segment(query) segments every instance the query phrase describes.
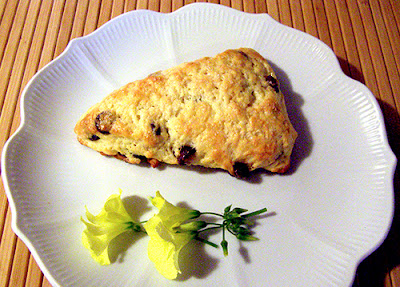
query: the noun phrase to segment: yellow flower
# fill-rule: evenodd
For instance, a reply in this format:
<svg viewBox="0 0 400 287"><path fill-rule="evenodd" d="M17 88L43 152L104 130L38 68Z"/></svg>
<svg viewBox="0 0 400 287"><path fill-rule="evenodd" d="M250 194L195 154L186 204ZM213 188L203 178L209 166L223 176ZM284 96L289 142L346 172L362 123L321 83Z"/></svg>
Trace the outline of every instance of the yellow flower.
<svg viewBox="0 0 400 287"><path fill-rule="evenodd" d="M85 221L82 217L81 221L86 225L86 229L83 231L82 240L83 245L89 250L92 257L95 261L102 265L106 265L110 264L110 261L108 253L108 246L113 239L122 233L138 226L138 224L134 222L127 212L123 205L120 195L122 194L120 189L120 193L112 195L108 198L101 212L96 217L86 209L86 216L89 221Z"/></svg>
<svg viewBox="0 0 400 287"><path fill-rule="evenodd" d="M147 233L150 237L148 248L148 254L149 258L154 264L159 273L168 279L175 279L180 271L178 259L179 259L179 253L184 246L193 239L196 234L195 232L185 232L181 230L177 232L181 224L188 220L199 216L200 212L195 210L191 210L184 208L174 206L163 198L157 190L156 197L152 198L151 199L152 204L159 209L159 213L155 215L144 224L144 227Z"/></svg>

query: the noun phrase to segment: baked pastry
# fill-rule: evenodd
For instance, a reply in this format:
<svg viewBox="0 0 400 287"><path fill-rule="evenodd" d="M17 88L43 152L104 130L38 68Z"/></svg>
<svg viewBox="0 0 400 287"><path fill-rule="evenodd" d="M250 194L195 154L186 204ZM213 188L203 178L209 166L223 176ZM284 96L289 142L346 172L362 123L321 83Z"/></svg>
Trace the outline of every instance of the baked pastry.
<svg viewBox="0 0 400 287"><path fill-rule="evenodd" d="M113 156L135 165L146 159L154 167L163 162L168 164L193 165L227 170L230 174L239 178L247 177L250 171L260 168L273 172L284 173L289 167L291 154L297 134L289 120L283 97L274 71L265 59L253 49L242 48L228 50L213 57L207 57L162 71L154 73L143 79L132 82L113 92L91 108L81 117L74 130L79 142L105 155Z"/></svg>

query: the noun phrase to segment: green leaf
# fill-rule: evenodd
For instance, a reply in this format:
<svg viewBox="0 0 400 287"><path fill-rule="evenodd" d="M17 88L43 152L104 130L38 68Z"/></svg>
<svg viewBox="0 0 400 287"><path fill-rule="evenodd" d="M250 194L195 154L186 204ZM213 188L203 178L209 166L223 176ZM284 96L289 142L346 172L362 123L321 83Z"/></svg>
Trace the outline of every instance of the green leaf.
<svg viewBox="0 0 400 287"><path fill-rule="evenodd" d="M238 231L237 233L241 235L247 235L251 234L251 231L246 228L242 227L240 227L239 226Z"/></svg>
<svg viewBox="0 0 400 287"><path fill-rule="evenodd" d="M224 213L228 213L230 210L232 205L227 206L224 210Z"/></svg>
<svg viewBox="0 0 400 287"><path fill-rule="evenodd" d="M259 240L258 238L251 235L245 235L239 234L235 237L237 237L237 239L244 241L255 241Z"/></svg>
<svg viewBox="0 0 400 287"><path fill-rule="evenodd" d="M244 213L242 212L247 212L248 210L247 209L239 208L235 208L231 211L238 214Z"/></svg>

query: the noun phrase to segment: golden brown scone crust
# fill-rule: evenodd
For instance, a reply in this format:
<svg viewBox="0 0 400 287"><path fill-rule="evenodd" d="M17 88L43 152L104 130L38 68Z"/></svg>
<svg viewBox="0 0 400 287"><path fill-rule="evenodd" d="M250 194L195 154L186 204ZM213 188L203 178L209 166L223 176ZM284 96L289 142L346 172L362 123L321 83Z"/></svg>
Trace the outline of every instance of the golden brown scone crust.
<svg viewBox="0 0 400 287"><path fill-rule="evenodd" d="M289 120L284 101L275 73L266 60L254 50L246 48L228 50L214 57L207 57L159 72L151 74L147 78L130 83L112 93L85 113L76 125L75 129L79 142L103 154L113 156L135 164L146 158L155 166L160 162L171 164L187 164L227 170L230 174L239 177L245 176L248 171L261 168L274 172L285 172L290 164L290 157L297 134Z"/></svg>

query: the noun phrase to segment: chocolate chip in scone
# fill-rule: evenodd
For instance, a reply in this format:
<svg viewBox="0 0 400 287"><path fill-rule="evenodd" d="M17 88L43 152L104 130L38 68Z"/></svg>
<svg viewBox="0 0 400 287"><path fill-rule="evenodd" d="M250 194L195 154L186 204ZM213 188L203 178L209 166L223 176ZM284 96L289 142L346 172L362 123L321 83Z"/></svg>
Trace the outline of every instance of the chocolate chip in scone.
<svg viewBox="0 0 400 287"><path fill-rule="evenodd" d="M129 160L126 155L123 154L119 152L115 155L114 156L114 157L120 160L122 160L128 163L129 163Z"/></svg>
<svg viewBox="0 0 400 287"><path fill-rule="evenodd" d="M99 113L95 119L95 124L96 128L100 133L105 134L109 134L109 133L116 118L114 114L112 112L108 111L104 111L100 113Z"/></svg>
<svg viewBox="0 0 400 287"><path fill-rule="evenodd" d="M250 173L249 169L247 165L247 164L240 162L235 162L233 166L233 168L234 176L238 178L245 178L249 177Z"/></svg>
<svg viewBox="0 0 400 287"><path fill-rule="evenodd" d="M239 50L238 52L246 58L248 59L250 57L244 52Z"/></svg>
<svg viewBox="0 0 400 287"><path fill-rule="evenodd" d="M157 126L153 123L150 124L152 130L156 136L162 135L161 134L161 127L159 126Z"/></svg>
<svg viewBox="0 0 400 287"><path fill-rule="evenodd" d="M192 156L196 153L196 149L190 146L186 145L181 147L179 155L177 159L179 165L183 165L189 161Z"/></svg>
<svg viewBox="0 0 400 287"><path fill-rule="evenodd" d="M145 156L141 155L134 154L133 156L136 158L140 159L142 161L146 161L147 159Z"/></svg>
<svg viewBox="0 0 400 287"><path fill-rule="evenodd" d="M267 77L265 78L268 83L275 91L275 92L279 92L279 88L277 80L272 76L271 75L267 75L269 76L265 76Z"/></svg>
<svg viewBox="0 0 400 287"><path fill-rule="evenodd" d="M100 137L96 135L93 135L89 137L89 140L94 141L96 141L100 139Z"/></svg>

